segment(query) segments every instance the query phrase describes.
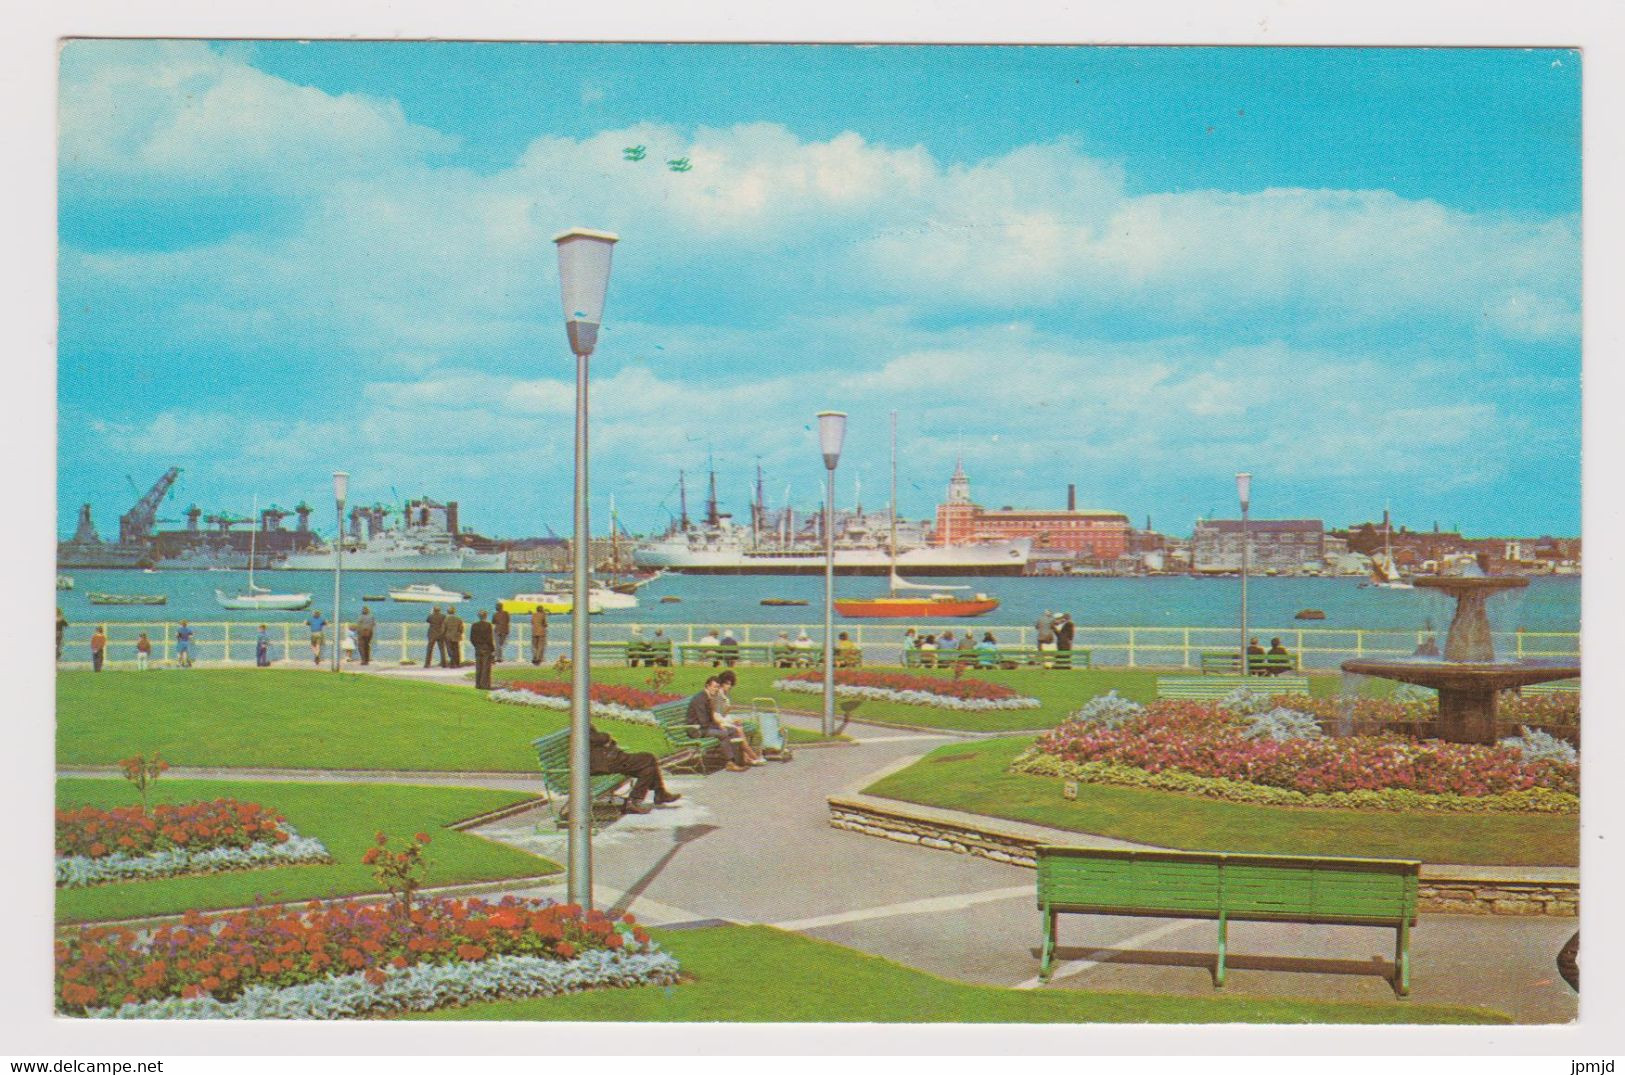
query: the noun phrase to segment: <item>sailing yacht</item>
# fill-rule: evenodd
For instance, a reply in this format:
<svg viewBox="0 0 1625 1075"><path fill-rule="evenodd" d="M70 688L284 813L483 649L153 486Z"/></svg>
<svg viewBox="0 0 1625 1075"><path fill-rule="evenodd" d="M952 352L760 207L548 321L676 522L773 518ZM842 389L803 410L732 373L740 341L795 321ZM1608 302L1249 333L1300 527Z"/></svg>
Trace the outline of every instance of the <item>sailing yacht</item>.
<svg viewBox="0 0 1625 1075"><path fill-rule="evenodd" d="M248 563L248 585L246 591L230 597L219 589L215 591L218 602L222 608L236 610L277 611L295 611L304 609L312 603L311 593L289 594L275 594L268 588L256 585L254 577L257 535L260 524L256 497L253 504L253 528L251 532L251 545Z"/></svg>
<svg viewBox="0 0 1625 1075"><path fill-rule="evenodd" d="M1413 584L1402 577L1393 558L1391 548L1391 525L1388 512L1385 507L1384 520L1384 549L1380 559L1376 555L1372 557L1372 576L1370 580L1360 585L1377 588L1410 590L1414 588Z"/></svg>
<svg viewBox="0 0 1625 1075"><path fill-rule="evenodd" d="M865 599L838 599L833 602L836 611L845 618L962 618L982 615L999 607L999 600L979 592L968 598L944 591L966 590L970 587L912 583L900 577L897 572L897 548L896 525L897 512L896 469L896 412L892 412L892 493L890 509L891 532L889 586L888 596ZM922 590L928 593L914 596L899 595L902 590Z"/></svg>

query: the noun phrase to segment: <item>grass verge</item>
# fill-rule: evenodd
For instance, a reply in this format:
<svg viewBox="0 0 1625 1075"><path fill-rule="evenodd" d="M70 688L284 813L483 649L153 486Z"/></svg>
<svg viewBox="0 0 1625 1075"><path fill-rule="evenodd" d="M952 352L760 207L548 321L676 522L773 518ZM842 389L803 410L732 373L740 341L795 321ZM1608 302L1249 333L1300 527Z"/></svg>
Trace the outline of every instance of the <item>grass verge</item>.
<svg viewBox="0 0 1625 1075"><path fill-rule="evenodd" d="M423 830L431 834L429 884L441 885L550 874L560 871L558 863L441 826L525 800L525 793L497 790L379 785L230 781L162 780L149 789L150 801L174 803L227 797L257 802L283 813L301 834L320 838L336 861L330 865L294 865L267 869L128 882L56 891L58 921L82 921L177 913L189 908L208 909L250 905L259 897L272 902L383 891L359 859L380 829L398 838ZM125 806L139 802L133 787L122 779L64 779L57 781L56 806Z"/></svg>
<svg viewBox="0 0 1625 1075"><path fill-rule="evenodd" d="M1505 1015L1484 1009L1394 1002L1369 1004L1223 997L1197 998L1074 990L1020 990L958 983L836 945L761 926L731 926L683 931L650 931L681 963L687 980L677 986L603 990L552 998L486 1003L409 1017L442 1020L613 1021L709 1022L721 1018L736 1022L1084 1023L1471 1024L1511 1022Z"/></svg>
<svg viewBox="0 0 1625 1075"><path fill-rule="evenodd" d="M57 759L60 766L111 764L134 753L159 751L172 765L287 768L534 772L536 763L530 740L568 726L567 711L494 703L469 688L357 674L336 674L294 669L193 669L142 673L63 670L57 677ZM605 728L627 752L669 752L659 730L623 722L604 722Z"/></svg>
<svg viewBox="0 0 1625 1075"><path fill-rule="evenodd" d="M1440 864L1573 866L1578 862L1578 817L1573 815L1435 814L1253 806L1167 792L1085 784L1074 802L1062 798L1063 779L1007 772L1011 761L1033 741L1029 736L947 745L864 789L872 795L1184 850L1409 858Z"/></svg>

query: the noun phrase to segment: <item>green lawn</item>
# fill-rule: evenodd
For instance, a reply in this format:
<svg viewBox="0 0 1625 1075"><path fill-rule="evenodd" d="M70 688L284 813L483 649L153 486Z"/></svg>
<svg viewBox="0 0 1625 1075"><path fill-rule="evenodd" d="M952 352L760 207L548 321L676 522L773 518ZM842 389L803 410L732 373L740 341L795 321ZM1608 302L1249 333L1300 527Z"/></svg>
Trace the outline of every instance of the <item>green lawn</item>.
<svg viewBox="0 0 1625 1075"><path fill-rule="evenodd" d="M297 865L258 870L129 882L57 891L57 916L60 922L120 918L249 905L257 898L291 900L382 891L359 859L380 829L396 838L424 831L431 833L429 884L439 885L551 874L562 869L552 861L441 826L525 800L524 793L497 790L379 785L176 780L164 778L148 791L152 803L206 800L225 797L257 802L283 813L299 833L320 838L337 861L331 865ZM57 807L134 805L140 801L132 785L122 779L62 779L57 782Z"/></svg>
<svg viewBox="0 0 1625 1075"><path fill-rule="evenodd" d="M159 751L172 765L289 768L533 772L536 764L530 741L568 726L566 711L489 702L480 692L452 685L292 669L194 669L186 671L96 673L80 670L60 671L57 680L57 760L63 766L113 763L132 754ZM669 752L663 736L654 728L606 720L605 727L626 751Z"/></svg>
<svg viewBox="0 0 1625 1075"><path fill-rule="evenodd" d="M1008 686L1022 694L1040 699L1042 705L1038 709L974 712L865 700L854 714L857 718L916 727L971 731L1017 731L1046 729L1058 725L1073 711L1092 698L1115 689L1121 696L1143 702L1154 700L1156 676L1169 673L1139 668L1109 668L1062 670L1023 669L1009 670L977 670L974 677ZM741 666L735 668L739 681L733 695L737 705L746 707L754 696L776 697L782 707L816 711L822 706L821 694L776 691L771 684L787 672L783 669ZM600 664L593 671L595 681L646 687L652 670ZM685 666L670 669L675 677L666 690L689 693L699 690L713 668ZM1332 675L1315 675L1310 677L1311 691L1317 695L1336 694L1340 678ZM535 679L552 674L550 669L501 668L496 674L503 679ZM909 668L907 673L951 679L951 671ZM876 668L875 671L905 671L897 668Z"/></svg>
<svg viewBox="0 0 1625 1075"><path fill-rule="evenodd" d="M1166 792L1085 784L1074 802L1061 798L1062 779L1007 772L1010 762L1033 741L1029 736L948 745L864 789L872 795L1187 850L1412 858L1437 864L1576 865L1578 861L1578 817L1571 815L1429 814L1254 806Z"/></svg>
<svg viewBox="0 0 1625 1075"><path fill-rule="evenodd" d="M1105 1023L1109 1022L1314 1024L1321 1023L1507 1023L1507 1016L1490 1010L1392 1001L1366 1004L1214 997L1191 998L1065 989L1019 990L958 983L836 945L761 926L730 926L686 931L651 931L682 965L686 980L677 986L600 990L561 997L485 1003L408 1017L418 1019L463 1020L742 1022L852 1022Z"/></svg>

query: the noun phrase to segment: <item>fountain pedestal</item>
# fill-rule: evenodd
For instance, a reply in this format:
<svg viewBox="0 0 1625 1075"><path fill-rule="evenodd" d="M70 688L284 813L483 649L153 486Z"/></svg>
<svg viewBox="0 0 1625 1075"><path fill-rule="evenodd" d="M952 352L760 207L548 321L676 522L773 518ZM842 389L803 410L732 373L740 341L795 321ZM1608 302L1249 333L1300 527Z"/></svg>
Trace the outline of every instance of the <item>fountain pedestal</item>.
<svg viewBox="0 0 1625 1075"><path fill-rule="evenodd" d="M1500 690L1581 675L1578 661L1521 660L1502 662L1495 659L1486 603L1495 592L1527 586L1527 579L1514 577L1439 577L1414 580L1417 587L1444 590L1458 600L1442 658L1358 659L1342 662L1344 672L1382 677L1432 688L1438 691L1441 739L1457 742L1490 744L1496 741L1497 694Z"/></svg>

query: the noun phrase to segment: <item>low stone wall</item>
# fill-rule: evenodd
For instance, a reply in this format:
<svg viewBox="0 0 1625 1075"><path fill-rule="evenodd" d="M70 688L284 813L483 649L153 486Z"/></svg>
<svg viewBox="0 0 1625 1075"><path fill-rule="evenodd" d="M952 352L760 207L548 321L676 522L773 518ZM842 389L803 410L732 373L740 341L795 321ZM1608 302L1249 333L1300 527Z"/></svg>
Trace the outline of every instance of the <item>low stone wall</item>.
<svg viewBox="0 0 1625 1075"><path fill-rule="evenodd" d="M1035 868L1035 849L1043 840L997 829L996 823L971 825L927 816L904 807L894 808L849 798L832 797L828 801L831 827L950 852L973 855L1028 868ZM1580 886L1574 881L1430 876L1425 864L1419 887L1419 910L1426 913L1577 916Z"/></svg>

